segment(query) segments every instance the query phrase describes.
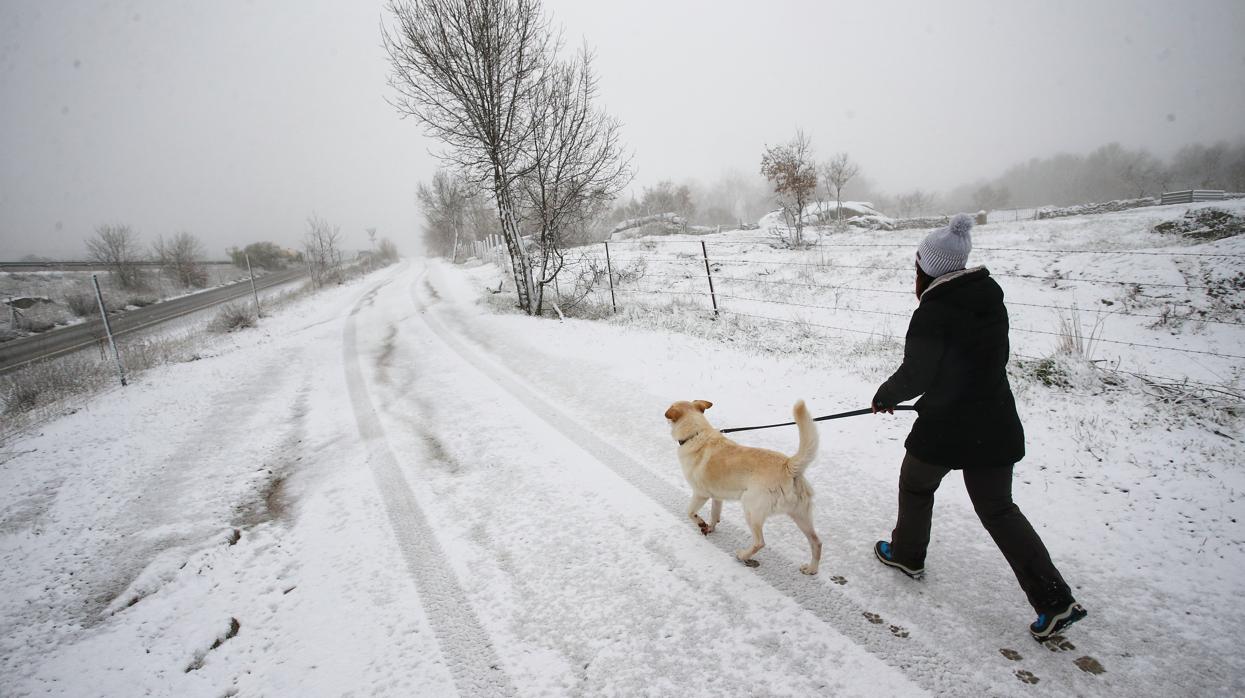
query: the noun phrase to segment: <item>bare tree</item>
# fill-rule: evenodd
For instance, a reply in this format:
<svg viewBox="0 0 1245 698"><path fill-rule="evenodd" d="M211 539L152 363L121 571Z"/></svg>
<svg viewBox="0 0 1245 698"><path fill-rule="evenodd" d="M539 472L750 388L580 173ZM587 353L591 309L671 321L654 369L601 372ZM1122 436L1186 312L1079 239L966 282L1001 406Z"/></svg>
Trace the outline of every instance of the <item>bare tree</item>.
<svg viewBox="0 0 1245 698"><path fill-rule="evenodd" d="M98 226L94 237L87 240L88 259L105 265L120 287L132 290L142 288L143 282L140 268L137 263L142 259L137 235L128 225L110 224Z"/></svg>
<svg viewBox="0 0 1245 698"><path fill-rule="evenodd" d="M692 198L690 186L686 183L676 185L670 180L661 180L652 186L644 188L637 210L631 217L646 216L668 213L673 213L679 216L686 223L696 212L696 206Z"/></svg>
<svg viewBox="0 0 1245 698"><path fill-rule="evenodd" d="M201 263L204 253L204 247L194 235L184 231L176 234L168 242L161 235L153 245L153 256L182 286L202 288L207 285L207 275Z"/></svg>
<svg viewBox="0 0 1245 698"><path fill-rule="evenodd" d="M380 260L387 264L396 262L399 258L399 254L396 246L392 241L387 238L381 238L377 253Z"/></svg>
<svg viewBox="0 0 1245 698"><path fill-rule="evenodd" d="M525 170L523 146L531 134L530 103L558 45L541 12L539 0L391 0L387 7L395 22L383 31L383 41L393 68L389 83L398 95L391 103L402 113L417 118L430 136L444 143L447 149L439 157L491 192L514 271L520 307L534 313L530 274L517 221L514 190L516 178Z"/></svg>
<svg viewBox="0 0 1245 698"><path fill-rule="evenodd" d="M824 165L823 175L828 185L833 186L835 194L836 206L836 221L842 222L841 192L847 183L859 174L860 169L858 164L851 161L846 152L840 152Z"/></svg>
<svg viewBox="0 0 1245 698"><path fill-rule="evenodd" d="M565 238L570 226L590 218L616 196L630 180L629 160L622 151L618 121L593 106L598 84L591 65L592 56L585 46L572 61L555 63L538 87L528 144L532 167L520 181L526 207L540 230L534 263L539 266L535 287L535 314L542 311L544 291L562 269Z"/></svg>
<svg viewBox="0 0 1245 698"><path fill-rule="evenodd" d="M248 258L252 265L259 266L269 270L284 269L287 262L297 260L296 256L284 248L270 241L264 241L249 244L244 248L230 247L226 251L234 265L240 268L246 268Z"/></svg>
<svg viewBox="0 0 1245 698"><path fill-rule="evenodd" d="M716 180L703 185L698 184L694 186L692 199L695 203L695 214L696 222L707 225L717 225L742 226L746 223L754 222L771 208L772 195L764 179L755 175L749 176L737 171L727 171Z"/></svg>
<svg viewBox="0 0 1245 698"><path fill-rule="evenodd" d="M974 190L972 195L973 205L978 211L992 211L1006 206L1010 198L1010 192L1006 186L1002 185L994 186L987 183Z"/></svg>
<svg viewBox="0 0 1245 698"><path fill-rule="evenodd" d="M1133 195L1137 198L1153 195L1156 189L1162 189L1161 181L1165 179L1163 172L1165 168L1162 163L1145 150L1124 152L1118 161L1119 175L1129 186Z"/></svg>
<svg viewBox="0 0 1245 698"><path fill-rule="evenodd" d="M418 184L416 193L418 202L425 219L424 243L427 251L438 256L453 257L463 237L464 226L468 205L471 195L465 182L443 170L437 170L430 185Z"/></svg>
<svg viewBox="0 0 1245 698"><path fill-rule="evenodd" d="M898 214L902 217L907 217L920 216L928 212L933 204L933 194L917 189L910 192L899 195L896 199L896 206Z"/></svg>
<svg viewBox="0 0 1245 698"><path fill-rule="evenodd" d="M338 226L333 226L314 214L308 220L308 230L304 237L304 252L313 280L317 287L322 286L326 282L342 280L341 266L342 254L339 248L340 230Z"/></svg>
<svg viewBox="0 0 1245 698"><path fill-rule="evenodd" d="M816 190L818 178L813 159L811 140L802 130L797 130L795 137L787 144L769 147L764 151L761 163L761 173L773 186L778 203L782 208L789 227L795 229L792 235L780 235L783 242L793 247L803 246L804 208Z"/></svg>

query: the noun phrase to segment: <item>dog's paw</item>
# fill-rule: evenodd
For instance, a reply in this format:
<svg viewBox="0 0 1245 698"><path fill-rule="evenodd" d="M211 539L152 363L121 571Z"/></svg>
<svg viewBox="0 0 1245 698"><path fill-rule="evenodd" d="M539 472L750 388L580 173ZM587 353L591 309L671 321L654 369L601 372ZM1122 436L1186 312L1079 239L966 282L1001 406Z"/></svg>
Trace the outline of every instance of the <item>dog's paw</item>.
<svg viewBox="0 0 1245 698"><path fill-rule="evenodd" d="M818 574L818 565L810 564L805 564L800 566L800 570L803 574L812 576Z"/></svg>
<svg viewBox="0 0 1245 698"><path fill-rule="evenodd" d="M714 530L714 527L708 524L702 520L697 522L697 524L701 533L706 536Z"/></svg>
<svg viewBox="0 0 1245 698"><path fill-rule="evenodd" d="M740 549L735 552L735 555L739 561L749 567L758 567L759 563L758 561L749 557L749 551L746 549Z"/></svg>

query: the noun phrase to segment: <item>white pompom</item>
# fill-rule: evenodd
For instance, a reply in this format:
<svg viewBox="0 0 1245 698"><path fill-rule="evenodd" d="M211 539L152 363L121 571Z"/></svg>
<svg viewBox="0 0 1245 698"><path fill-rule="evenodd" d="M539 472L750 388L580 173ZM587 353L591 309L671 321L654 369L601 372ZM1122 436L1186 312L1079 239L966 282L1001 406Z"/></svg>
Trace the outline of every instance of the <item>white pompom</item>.
<svg viewBox="0 0 1245 698"><path fill-rule="evenodd" d="M973 221L971 217L966 214L961 213L954 216L951 220L949 226L949 232L954 235L961 237L967 236L973 225Z"/></svg>

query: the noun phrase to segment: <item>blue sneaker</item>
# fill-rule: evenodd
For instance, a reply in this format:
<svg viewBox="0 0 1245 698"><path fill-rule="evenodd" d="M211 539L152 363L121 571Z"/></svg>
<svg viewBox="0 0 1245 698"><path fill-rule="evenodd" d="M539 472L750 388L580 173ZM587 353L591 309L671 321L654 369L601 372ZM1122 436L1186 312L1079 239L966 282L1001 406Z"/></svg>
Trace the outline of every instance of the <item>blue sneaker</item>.
<svg viewBox="0 0 1245 698"><path fill-rule="evenodd" d="M882 564L898 569L906 575L913 579L919 580L924 577L924 567L916 568L909 567L894 560L890 543L886 541L879 541L875 544L874 551L877 558Z"/></svg>
<svg viewBox="0 0 1245 698"><path fill-rule="evenodd" d="M1070 600L1065 603L1055 606L1051 610L1039 613L1036 620L1029 628L1032 635L1038 642L1043 642L1061 630L1087 616L1087 612L1075 601Z"/></svg>

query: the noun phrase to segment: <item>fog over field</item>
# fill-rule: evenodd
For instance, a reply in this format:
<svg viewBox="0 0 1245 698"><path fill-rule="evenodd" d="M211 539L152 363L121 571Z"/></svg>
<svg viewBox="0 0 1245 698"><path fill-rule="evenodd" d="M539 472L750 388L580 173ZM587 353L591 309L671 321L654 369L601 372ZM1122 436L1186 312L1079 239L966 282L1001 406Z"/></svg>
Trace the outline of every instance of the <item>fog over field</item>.
<svg viewBox="0 0 1245 698"><path fill-rule="evenodd" d="M761 150L803 128L821 155L847 151L862 166L861 195L875 198L917 189L943 193L997 176L1016 163L1061 152L1085 154L1112 141L1166 160L1190 143L1240 142L1245 113L1245 6L1238 2L1056 2L1014 7L987 2L854 4L846 3L653 2L585 3L554 0L544 10L564 31L567 53L584 42L596 52L600 104L619 120L635 173L629 194L664 180L709 183L732 171L756 180ZM84 240L102 223L127 223L145 240L185 230L201 238L210 257L223 258L225 248L263 239L296 247L313 213L340 227L348 248L367 247L366 229L374 227L413 251L421 224L414 189L438 168L419 126L394 110L380 28L389 19L381 2L88 2L67 4L12 0L0 7L0 252L5 260L29 254L81 258Z"/></svg>

